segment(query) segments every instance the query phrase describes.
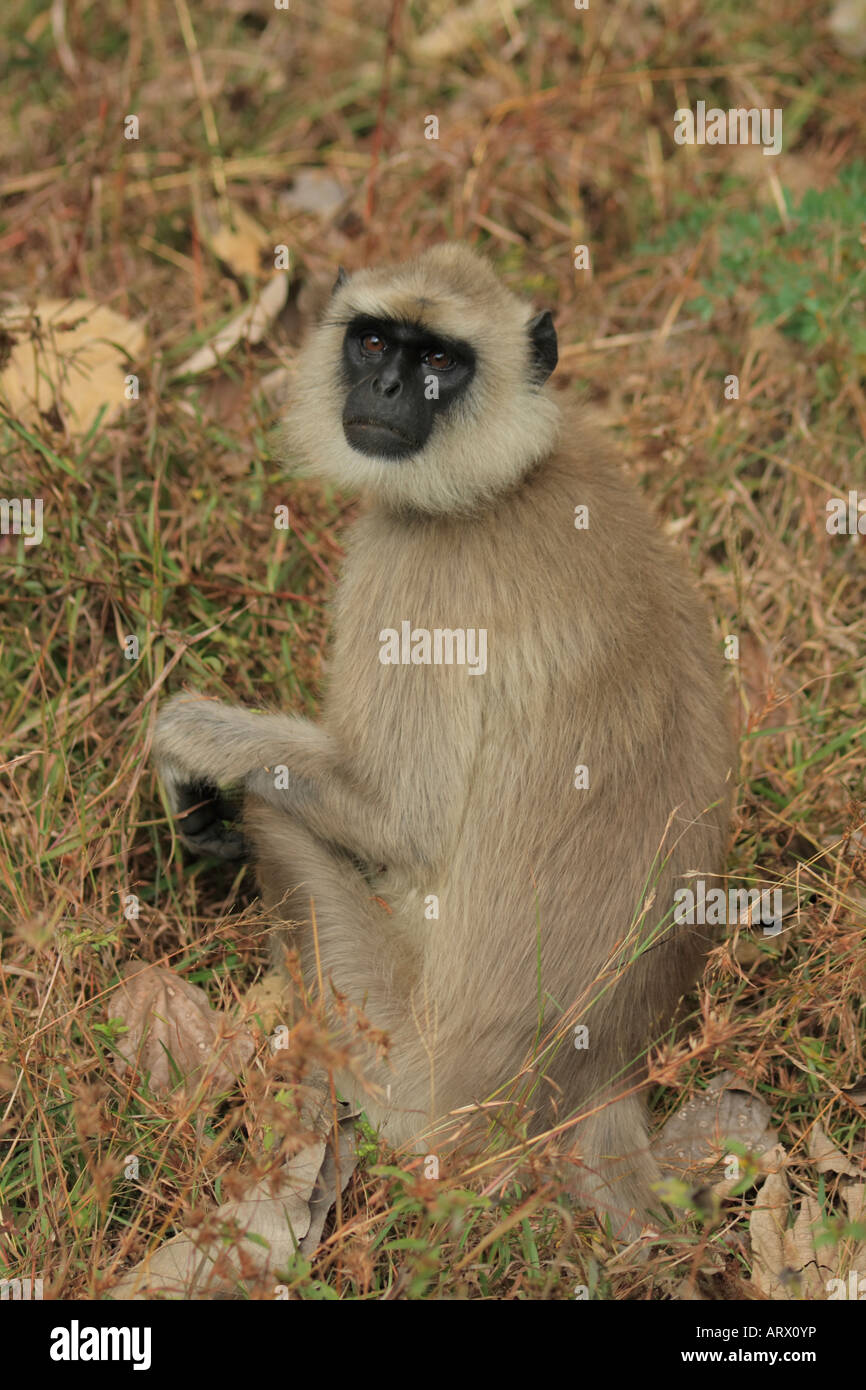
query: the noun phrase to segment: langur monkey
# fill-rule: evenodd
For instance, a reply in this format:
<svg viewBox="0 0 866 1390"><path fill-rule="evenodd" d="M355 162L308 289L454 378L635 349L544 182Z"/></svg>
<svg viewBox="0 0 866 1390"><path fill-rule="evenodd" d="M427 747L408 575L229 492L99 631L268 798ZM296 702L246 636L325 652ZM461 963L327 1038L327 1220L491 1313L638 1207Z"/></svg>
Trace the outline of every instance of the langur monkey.
<svg viewBox="0 0 866 1390"><path fill-rule="evenodd" d="M682 925L673 913L675 888L724 871L733 759L721 672L704 609L610 449L578 412L562 412L546 383L558 360L551 314L536 314L501 285L485 260L462 245L446 244L396 268L341 272L323 317L300 356L286 423L290 447L311 472L363 497L334 603L334 641L321 722L177 694L157 720L155 753L185 840L228 857L249 848L265 903L299 956L306 981L325 980L337 1032L350 1004L391 1040L387 1058L363 1055L335 1079L395 1147L412 1140L425 1153L442 1116L484 1102L487 1120L522 1081L535 1133L560 1125L575 1156L575 1193L628 1233L658 1206L640 1083L642 1062L700 971L709 944L705 928ZM242 831L224 827L224 791L243 796Z"/></svg>

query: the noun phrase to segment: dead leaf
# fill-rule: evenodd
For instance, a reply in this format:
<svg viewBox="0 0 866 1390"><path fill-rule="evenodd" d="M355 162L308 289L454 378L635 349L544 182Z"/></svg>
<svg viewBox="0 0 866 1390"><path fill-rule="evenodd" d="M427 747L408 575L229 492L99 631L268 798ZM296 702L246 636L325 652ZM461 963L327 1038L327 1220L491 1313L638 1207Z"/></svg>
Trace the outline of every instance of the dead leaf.
<svg viewBox="0 0 866 1390"><path fill-rule="evenodd" d="M863 1170L854 1163L835 1146L829 1138L820 1123L816 1121L808 1133L807 1145L809 1157L813 1159L819 1173L831 1172L856 1177L864 1177Z"/></svg>
<svg viewBox="0 0 866 1390"><path fill-rule="evenodd" d="M181 1233L161 1246L118 1280L111 1290L112 1298L145 1298L157 1293L193 1298L213 1298L219 1294L236 1293L250 1275L276 1279L289 1266L297 1250L308 1259L317 1249L328 1213L338 1198L332 1136L327 1144L317 1139L281 1167L276 1187L272 1176L259 1181L242 1200L224 1204L209 1214L203 1226ZM342 1118L338 1126L340 1193L345 1189L356 1164L353 1116Z"/></svg>
<svg viewBox="0 0 866 1390"><path fill-rule="evenodd" d="M213 254L239 278L259 275L262 267L262 252L270 247L269 237L264 228L239 205L231 205L227 216L223 206L215 202L209 202L202 207L197 223L203 240Z"/></svg>
<svg viewBox="0 0 866 1390"><path fill-rule="evenodd" d="M841 1089L844 1097L855 1104L866 1104L866 1076L863 1076L849 1086Z"/></svg>
<svg viewBox="0 0 866 1390"><path fill-rule="evenodd" d="M866 1183L859 1184L844 1184L841 1190L846 1205L848 1218L853 1223L866 1219Z"/></svg>
<svg viewBox="0 0 866 1390"><path fill-rule="evenodd" d="M790 1200L790 1192L784 1168L785 1156L784 1150L780 1144L774 1154L778 1161L778 1168L769 1174L759 1191L750 1218L750 1235L754 1260L752 1282L771 1299L786 1300L792 1297L791 1280L786 1263L785 1238Z"/></svg>
<svg viewBox="0 0 866 1390"><path fill-rule="evenodd" d="M866 1291L866 1281L863 1276L866 1269L866 1240L857 1241L853 1236L846 1236L839 1243L839 1266L835 1273L835 1277L847 1280L852 1271L856 1273L858 1285ZM845 1206L847 1219L852 1224L862 1225L866 1220L866 1183L840 1184L842 1198Z"/></svg>
<svg viewBox="0 0 866 1390"><path fill-rule="evenodd" d="M268 971L246 991L244 998L244 1013L247 1018L257 1017L265 1033L270 1033L277 1024L284 1021L291 1007L292 991L291 981L280 971L273 969Z"/></svg>
<svg viewBox="0 0 866 1390"><path fill-rule="evenodd" d="M319 1244L328 1213L348 1183L356 1165L354 1113L347 1104L341 1104L337 1116L337 1153L335 1158L331 1089L325 1072L308 1076L302 1089L301 1122L315 1138L273 1174L255 1183L243 1198L219 1206L201 1223L164 1243L116 1282L111 1291L113 1298L145 1298L155 1293L204 1299L236 1292L248 1276L277 1278L298 1251L310 1258ZM120 989L134 1000L133 1023L140 1033L150 1017L168 1011L160 990L168 993L172 1010L192 1015L196 1028L203 1017L206 1031L227 1021L208 1007L202 991L179 980L169 970L148 968L138 963ZM271 971L248 993L243 1018L264 1017L269 1028L283 1014L290 985L279 972ZM234 1041L245 1055L253 1044L242 1032ZM146 974L157 974L156 987L145 984ZM159 1003L159 1009L148 1009L148 998Z"/></svg>
<svg viewBox="0 0 866 1390"><path fill-rule="evenodd" d="M787 726L794 717L790 699L792 687L789 675L777 662L773 651L747 630L740 637L739 661L737 667L740 678L740 690L744 727L752 730Z"/></svg>
<svg viewBox="0 0 866 1390"><path fill-rule="evenodd" d="M315 167L298 169L293 180L292 187L281 194L279 201L281 208L294 212L315 213L323 216L335 214L347 199L347 191L328 170Z"/></svg>
<svg viewBox="0 0 866 1390"><path fill-rule="evenodd" d="M198 374L211 368L224 358L238 342L245 341L254 344L261 340L286 303L289 287L289 275L285 272L277 272L264 286L253 302L215 334L211 342L199 349L172 372L173 378Z"/></svg>
<svg viewBox="0 0 866 1390"><path fill-rule="evenodd" d="M204 1298L235 1291L245 1274L274 1275L287 1266L311 1224L309 1201L324 1158L325 1144L318 1140L282 1167L276 1191L270 1176L256 1183L244 1199L224 1204L208 1215L201 1227L183 1232L159 1247L131 1270L124 1274L111 1289L113 1299L145 1298L155 1293Z"/></svg>
<svg viewBox="0 0 866 1390"><path fill-rule="evenodd" d="M469 48L474 41L477 30L491 24L502 24L502 7L498 0L471 0L468 4L449 10L439 24L410 41L409 50L412 61L420 63L442 63L455 54ZM510 0L509 10L515 13L527 4L529 0Z"/></svg>
<svg viewBox="0 0 866 1390"><path fill-rule="evenodd" d="M301 1243L301 1253L310 1258L318 1247L328 1213L345 1190L357 1165L355 1130L350 1113L340 1121L338 1128L338 1158L335 1162L333 1141L329 1145L310 1202L310 1226ZM337 1169L339 1165L339 1193L337 1189Z"/></svg>
<svg viewBox="0 0 866 1390"><path fill-rule="evenodd" d="M847 1281L850 1271L861 1271L866 1261L866 1242L857 1242L850 1237L836 1241L815 1243L824 1226L825 1213L815 1195L808 1193L801 1196L793 1224L788 1227L788 1210L791 1196L783 1167L785 1160L784 1149L780 1146L766 1158L773 1158L780 1170L771 1174L759 1192L750 1219L750 1233L754 1260L751 1282L773 1300L827 1299L832 1287L831 1281ZM849 1222L861 1221L866 1208L866 1184L845 1184L841 1189ZM820 1136L815 1150L824 1153Z"/></svg>
<svg viewBox="0 0 866 1390"><path fill-rule="evenodd" d="M826 1286L829 1279L833 1278L838 1267L838 1251L835 1245L823 1244L816 1250L815 1239L816 1231L821 1222L822 1216L820 1204L809 1194L802 1196L793 1228L785 1232L783 1241L785 1268L797 1276L800 1293L796 1294L789 1291L785 1297L804 1297L819 1299L826 1297Z"/></svg>
<svg viewBox="0 0 866 1390"><path fill-rule="evenodd" d="M829 27L838 48L846 55L857 58L866 56L866 0L839 0L829 18Z"/></svg>
<svg viewBox="0 0 866 1390"><path fill-rule="evenodd" d="M156 1094L165 1094L183 1081L190 1088L202 1086L220 1091L229 1089L243 1066L254 1052L253 1040L239 1023L211 1008L204 990L188 983L168 969L137 962L128 968L110 1004L111 1017L120 1017L129 1030L116 1047L123 1061L121 1073L130 1067L150 1076L150 1089Z"/></svg>
<svg viewBox="0 0 866 1390"><path fill-rule="evenodd" d="M758 1155L766 1153L776 1142L776 1134L770 1126L770 1108L762 1099L746 1089L743 1082L730 1071L725 1071L711 1081L705 1091L692 1096L666 1123L652 1146L652 1152L664 1171L683 1178L699 1176L704 1183L712 1178L712 1168L719 1166L734 1140Z"/></svg>
<svg viewBox="0 0 866 1390"><path fill-rule="evenodd" d="M42 416L54 417L71 435L86 435L105 406L104 421L111 421L127 403L124 381L135 359L141 355L146 340L143 325L89 299L41 299L33 306L14 306L0 315L0 337L13 345L0 373L0 397L13 417L27 424L38 424Z"/></svg>

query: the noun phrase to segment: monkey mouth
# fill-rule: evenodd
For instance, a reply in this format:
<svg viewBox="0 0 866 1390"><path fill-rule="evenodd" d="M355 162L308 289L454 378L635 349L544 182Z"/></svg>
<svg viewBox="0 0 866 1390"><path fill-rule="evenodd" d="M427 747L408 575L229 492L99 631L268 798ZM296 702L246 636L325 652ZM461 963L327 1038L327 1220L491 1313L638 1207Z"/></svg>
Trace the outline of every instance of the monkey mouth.
<svg viewBox="0 0 866 1390"><path fill-rule="evenodd" d="M399 458L406 457L418 450L418 441L396 427L382 422L361 417L343 421L344 436L351 447L367 456L384 456L390 458Z"/></svg>

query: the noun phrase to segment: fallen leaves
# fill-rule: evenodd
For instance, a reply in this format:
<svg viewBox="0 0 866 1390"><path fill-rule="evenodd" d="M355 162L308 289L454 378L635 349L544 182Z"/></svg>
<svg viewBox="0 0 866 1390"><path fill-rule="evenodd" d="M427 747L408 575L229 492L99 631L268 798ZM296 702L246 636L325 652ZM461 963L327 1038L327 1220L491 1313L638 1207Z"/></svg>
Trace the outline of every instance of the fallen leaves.
<svg viewBox="0 0 866 1390"><path fill-rule="evenodd" d="M857 1277L866 1269L866 1242L849 1235L835 1234L817 1197L810 1192L801 1193L792 1224L790 1218L795 1201L786 1172L789 1161L781 1144L773 1153L777 1165L760 1190L751 1213L749 1229L754 1259L751 1283L769 1299L776 1300L838 1298L838 1287L847 1288L851 1272ZM817 1143L810 1138L810 1154L814 1148L823 1155L818 1162L819 1171L854 1172L862 1181L840 1185L843 1223L857 1230L866 1210L866 1183L862 1171L855 1168L830 1144L818 1125L819 1134Z"/></svg>
<svg viewBox="0 0 866 1390"><path fill-rule="evenodd" d="M664 1200L696 1198L697 1192L711 1186L714 1208L696 1204L721 1215L720 1201L739 1196L759 1185L747 1217L752 1257L750 1285L757 1295L773 1301L841 1299L866 1297L866 1171L836 1146L816 1119L805 1135L805 1152L788 1153L770 1124L770 1107L731 1072L723 1072L709 1083L706 1090L690 1098L665 1125L651 1148L666 1177L658 1189ZM685 1280L670 1283L670 1296L679 1299L701 1299L707 1296L696 1281L694 1268ZM704 1261L697 1269L703 1276L721 1272ZM722 1157L726 1159L725 1176L720 1178ZM736 1156L745 1149L746 1160Z"/></svg>
<svg viewBox="0 0 866 1390"><path fill-rule="evenodd" d="M784 1168L785 1150L780 1144L772 1153L777 1166L768 1176L758 1193L751 1213L749 1226L753 1257L752 1281L758 1289L769 1297L787 1299L793 1295L787 1268L785 1235L789 1212L790 1192Z"/></svg>
<svg viewBox="0 0 866 1390"><path fill-rule="evenodd" d="M132 363L141 355L146 340L143 325L89 299L41 299L32 306L15 305L0 316L0 400L13 418L32 426L46 418L73 435L86 435L104 410L103 420L111 421L135 395L128 395L126 381Z"/></svg>
<svg viewBox="0 0 866 1390"><path fill-rule="evenodd" d="M866 1270L866 1240L859 1240L866 1211L866 1173L833 1143L818 1120L811 1125L806 1138L806 1157L814 1176L830 1174L858 1180L839 1183L835 1203L829 1189L819 1203L819 1183L797 1180L798 1191L792 1190L789 1174L792 1164L802 1165L803 1159L789 1157L770 1124L770 1107L731 1072L722 1072L668 1120L651 1149L670 1182L687 1181L691 1186L711 1184L715 1198L725 1199L761 1182L748 1218L753 1259L751 1283L758 1292L770 1300L819 1299L856 1295L841 1293ZM735 1160L736 1175L720 1177L721 1161L731 1146L748 1150L752 1163L746 1166ZM695 1292L678 1290L677 1297L696 1297Z"/></svg>
<svg viewBox="0 0 866 1390"><path fill-rule="evenodd" d="M253 344L260 341L286 304L289 287L289 274L281 271L273 275L266 283L253 301L213 336L210 342L201 347L174 370L173 377L197 375L217 365L241 340Z"/></svg>
<svg viewBox="0 0 866 1390"><path fill-rule="evenodd" d="M356 1164L353 1117L346 1107L338 1113L336 1125L329 1123L330 1089L324 1077L305 1088L306 1101L301 1116L309 1141L277 1170L251 1183L242 1198L221 1204L201 1221L165 1242L111 1286L113 1298L134 1298L158 1295L199 1298L234 1293L249 1278L277 1280L298 1253L310 1258L319 1244L327 1215L348 1182ZM136 963L128 969L110 1005L111 1016L122 1020L127 1030L118 1048L122 1071L132 1067L148 1075L151 1091L161 1095L178 1087L219 1092L229 1088L255 1048L242 1023L211 1008L203 989L188 984L168 969ZM272 973L249 996L244 1018L253 1012L278 1017L286 982Z"/></svg>
<svg viewBox="0 0 866 1390"><path fill-rule="evenodd" d="M750 632L746 631L740 635L740 654L737 668L740 683L741 719L743 728L750 731L777 728L790 725L795 717L792 701L793 687L789 674L781 666L773 650Z"/></svg>
<svg viewBox="0 0 866 1390"><path fill-rule="evenodd" d="M700 1179L705 1183L721 1177L721 1163L733 1144L738 1144L760 1157L773 1147L777 1137L770 1124L770 1107L729 1070L712 1079L705 1090L693 1096L667 1121L652 1147L653 1154L663 1170L680 1178ZM740 1179L725 1179L717 1184L718 1195L725 1195Z"/></svg>
<svg viewBox="0 0 866 1390"><path fill-rule="evenodd" d="M196 1299L241 1292L246 1280L277 1280L288 1271L297 1254L309 1259L318 1247L328 1213L348 1183L356 1164L353 1117L348 1113L339 1120L336 1147L332 1136L313 1140L274 1173L254 1183L241 1199L220 1205L199 1224L176 1235L119 1278L110 1290L113 1298L146 1298L157 1294Z"/></svg>
<svg viewBox="0 0 866 1390"><path fill-rule="evenodd" d="M866 56L866 0L839 0L829 17L828 26L838 48L847 55L856 58Z"/></svg>
<svg viewBox="0 0 866 1390"><path fill-rule="evenodd" d="M445 62L457 52L467 49L472 43L478 30L501 20L502 14L498 0L470 0L470 3L447 12L444 19L432 28L410 40L409 49L413 61L422 64L437 64ZM512 15L523 8L529 0L511 0Z"/></svg>
<svg viewBox="0 0 866 1390"><path fill-rule="evenodd" d="M153 1094L164 1094L182 1083L185 1087L220 1091L229 1089L254 1050L253 1040L240 1023L212 1009L203 990L184 981L170 970L138 962L128 968L110 1006L113 1017L120 1018L128 1030L116 1048L121 1059L120 1072L132 1067L148 1076Z"/></svg>
<svg viewBox="0 0 866 1390"><path fill-rule="evenodd" d="M324 218L332 216L347 202L347 191L329 170L315 167L297 169L291 188L280 195L280 207L290 212L315 214Z"/></svg>
<svg viewBox="0 0 866 1390"><path fill-rule="evenodd" d="M274 1272L288 1264L309 1229L312 1220L309 1203L324 1157L325 1143L320 1141L308 1147L282 1168L276 1190L270 1177L257 1182L241 1200L224 1204L209 1215L201 1226L187 1230L166 1242L118 1280L111 1290L113 1298L145 1297L157 1293L188 1297L209 1297L233 1289L245 1274Z"/></svg>
<svg viewBox="0 0 866 1390"><path fill-rule="evenodd" d="M247 276L256 277L260 274L264 252L270 251L273 255L272 244L265 229L239 205L233 204L226 213L216 202L209 202L202 207L198 220L200 235L212 253L239 278Z"/></svg>
<svg viewBox="0 0 866 1390"><path fill-rule="evenodd" d="M814 1160L818 1173L831 1172L856 1177L863 1177L862 1170L841 1152L832 1142L826 1134L819 1121L810 1128L807 1143L809 1157Z"/></svg>

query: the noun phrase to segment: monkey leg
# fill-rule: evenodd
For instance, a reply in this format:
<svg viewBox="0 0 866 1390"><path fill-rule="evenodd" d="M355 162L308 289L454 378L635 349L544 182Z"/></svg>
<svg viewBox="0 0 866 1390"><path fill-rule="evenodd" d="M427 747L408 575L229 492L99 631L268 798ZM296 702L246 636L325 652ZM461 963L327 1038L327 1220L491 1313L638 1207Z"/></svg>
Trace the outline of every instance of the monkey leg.
<svg viewBox="0 0 866 1390"><path fill-rule="evenodd" d="M305 825L253 797L246 798L242 829L253 853L264 902L285 926L273 942L278 965L286 942L298 950L306 990L316 993L321 982L325 1004L340 1046L345 1047L348 1060L334 1075L342 1094L364 1110L394 1146L423 1131L431 1119L431 1057L411 1005L421 966L417 934L404 925L399 911L382 902L350 853L321 842ZM364 1009L350 1016L334 991ZM390 1044L388 1060L382 1059L382 1037Z"/></svg>
<svg viewBox="0 0 866 1390"><path fill-rule="evenodd" d="M316 935L321 965L341 976L344 968L356 976L361 966L358 960L372 947L372 938L379 935L374 926L374 900L371 889L353 857L318 839L300 820L264 804L255 797L247 797L244 807L243 832L251 847L264 900L269 910L277 912L289 930L289 938L304 958L314 946L312 934Z"/></svg>

